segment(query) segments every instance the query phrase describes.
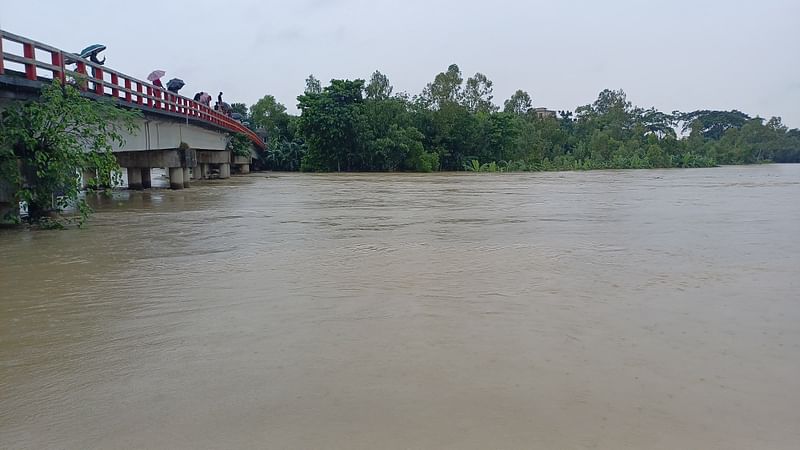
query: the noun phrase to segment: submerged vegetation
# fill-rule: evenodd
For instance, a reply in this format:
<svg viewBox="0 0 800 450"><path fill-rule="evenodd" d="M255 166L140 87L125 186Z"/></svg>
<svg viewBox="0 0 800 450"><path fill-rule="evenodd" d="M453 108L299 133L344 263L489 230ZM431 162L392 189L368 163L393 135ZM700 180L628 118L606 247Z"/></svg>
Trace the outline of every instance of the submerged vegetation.
<svg viewBox="0 0 800 450"><path fill-rule="evenodd" d="M765 162L800 162L800 130L786 128L778 117L766 120L737 111L704 110L669 113L633 105L622 90L603 90L593 103L579 107L574 112L534 109L530 93L520 90L503 102L502 111L493 101L493 82L479 72L465 81L457 65L452 65L444 72L440 73L417 95L395 93L386 75L376 71L369 80L333 80L324 88L312 74L307 81L305 92L298 97L299 117L288 114L285 107L269 94L249 108L249 122L266 134L271 145L261 160L264 169L295 171L432 171L437 170L502 171L586 170L594 169L706 167L722 164L749 164Z"/></svg>

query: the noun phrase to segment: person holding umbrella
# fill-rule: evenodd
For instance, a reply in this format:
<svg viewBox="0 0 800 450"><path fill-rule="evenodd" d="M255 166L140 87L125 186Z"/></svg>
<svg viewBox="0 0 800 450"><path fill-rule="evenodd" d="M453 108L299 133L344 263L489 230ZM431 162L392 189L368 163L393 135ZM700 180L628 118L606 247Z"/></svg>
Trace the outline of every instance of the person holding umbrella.
<svg viewBox="0 0 800 450"><path fill-rule="evenodd" d="M102 51L106 50L106 46L101 44L94 44L87 47L80 52L80 56L83 58L88 58L92 62L99 65L104 65L106 59L105 56L101 62L97 56Z"/></svg>
<svg viewBox="0 0 800 450"><path fill-rule="evenodd" d="M161 70L154 70L147 76L147 80L152 82L154 86L156 86L162 89L164 88L164 87L160 80L165 74L165 71Z"/></svg>
<svg viewBox="0 0 800 450"><path fill-rule="evenodd" d="M104 56L103 60L99 60L98 57L99 53L105 51L107 46L100 44L94 44L85 48L75 55L81 58L88 59L93 63L100 65L104 65L106 59ZM64 63L67 64L74 64L79 61L66 55Z"/></svg>
<svg viewBox="0 0 800 450"><path fill-rule="evenodd" d="M171 92L177 94L180 89L184 86L185 86L185 82L181 79L173 78L167 84L167 89Z"/></svg>

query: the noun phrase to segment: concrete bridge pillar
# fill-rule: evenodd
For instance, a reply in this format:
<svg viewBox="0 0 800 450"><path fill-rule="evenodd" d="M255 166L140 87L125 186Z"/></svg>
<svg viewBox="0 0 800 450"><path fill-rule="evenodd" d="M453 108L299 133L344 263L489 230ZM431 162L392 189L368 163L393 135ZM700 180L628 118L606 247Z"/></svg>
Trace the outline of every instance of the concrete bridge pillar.
<svg viewBox="0 0 800 450"><path fill-rule="evenodd" d="M191 178L190 174L190 170L188 167L184 167L183 169L182 167L183 173L183 184L184 188L189 188L190 186L190 178Z"/></svg>
<svg viewBox="0 0 800 450"><path fill-rule="evenodd" d="M183 177L184 173L184 169L180 167L171 167L169 169L170 189L184 189L184 181Z"/></svg>
<svg viewBox="0 0 800 450"><path fill-rule="evenodd" d="M240 168L240 173L243 174L249 174L250 172L250 164L242 164L238 167Z"/></svg>
<svg viewBox="0 0 800 450"><path fill-rule="evenodd" d="M221 179L225 179L230 178L230 163L222 163L221 165L220 163L219 174L219 178Z"/></svg>
<svg viewBox="0 0 800 450"><path fill-rule="evenodd" d="M143 190L142 174L142 170L139 168L127 168L128 188L132 190Z"/></svg>
<svg viewBox="0 0 800 450"><path fill-rule="evenodd" d="M208 164L204 164L202 163L198 165L199 174L199 178L202 179L208 179L208 172L209 172L208 168Z"/></svg>
<svg viewBox="0 0 800 450"><path fill-rule="evenodd" d="M142 185L143 189L148 189L152 187L151 168L142 168L141 171L141 177Z"/></svg>

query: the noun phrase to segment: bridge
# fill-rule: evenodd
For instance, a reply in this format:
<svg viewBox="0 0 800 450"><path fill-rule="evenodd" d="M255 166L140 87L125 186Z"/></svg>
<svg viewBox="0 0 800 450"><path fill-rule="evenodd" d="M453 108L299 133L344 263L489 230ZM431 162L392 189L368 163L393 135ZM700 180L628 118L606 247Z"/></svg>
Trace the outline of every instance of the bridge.
<svg viewBox="0 0 800 450"><path fill-rule="evenodd" d="M77 80L83 96L95 100L106 99L126 108L140 110L142 114L137 132L126 136L124 145L113 149L120 166L126 169L129 189L141 189L151 187L151 168L163 168L168 170L171 189L188 187L191 178L198 179L209 178L212 170L218 171L218 178L230 178L232 165L241 173L249 173L252 156L236 156L227 148L230 134L241 133L250 138L253 148L265 149L264 140L244 125L228 116L194 100L177 94L83 58L77 55L0 29L0 110L18 100L36 99L42 86L55 80L65 83L69 80ZM94 174L83 174L88 178Z"/></svg>

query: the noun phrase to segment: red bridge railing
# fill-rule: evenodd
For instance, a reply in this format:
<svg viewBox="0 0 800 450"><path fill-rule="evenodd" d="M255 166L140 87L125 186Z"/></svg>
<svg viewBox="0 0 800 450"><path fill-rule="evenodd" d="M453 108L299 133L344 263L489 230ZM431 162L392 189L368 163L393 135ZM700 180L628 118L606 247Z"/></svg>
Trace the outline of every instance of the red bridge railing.
<svg viewBox="0 0 800 450"><path fill-rule="evenodd" d="M265 145L264 141L254 132L234 119L192 99L182 96L84 59L77 55L34 41L30 39L0 30L0 76L7 75L13 71L11 66L17 66L23 70L17 71L29 81L51 81L55 78L67 83L67 77L79 81L80 90L100 96L109 97L124 105L135 108L179 116L212 124L230 131L247 135L256 146L263 149ZM11 46L21 47L21 54L12 51ZM76 65L74 70L66 68L72 64Z"/></svg>

